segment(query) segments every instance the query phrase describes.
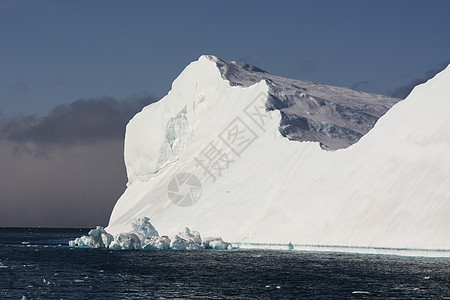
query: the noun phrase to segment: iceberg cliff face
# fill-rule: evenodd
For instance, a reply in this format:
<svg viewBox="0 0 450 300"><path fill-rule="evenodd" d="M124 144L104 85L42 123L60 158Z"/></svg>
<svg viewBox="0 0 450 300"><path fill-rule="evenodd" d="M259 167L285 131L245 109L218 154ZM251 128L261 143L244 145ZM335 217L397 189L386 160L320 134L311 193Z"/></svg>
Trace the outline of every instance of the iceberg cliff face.
<svg viewBox="0 0 450 300"><path fill-rule="evenodd" d="M408 98L397 104L375 123L378 118L398 100L390 98L277 77L251 66L235 62L226 62L211 56L203 56L186 68L174 82L167 96L138 113L128 124L125 141L125 160L129 182L127 189L115 205L107 231L114 234L131 231L131 224L136 218L149 217L160 232L174 235L186 226L200 231L204 236L220 236L227 241L240 243L318 245L436 249L450 249L450 103L450 67L428 82L415 88ZM193 205L178 205L181 196L185 200ZM344 150L326 151L320 148L337 149L350 146Z"/></svg>

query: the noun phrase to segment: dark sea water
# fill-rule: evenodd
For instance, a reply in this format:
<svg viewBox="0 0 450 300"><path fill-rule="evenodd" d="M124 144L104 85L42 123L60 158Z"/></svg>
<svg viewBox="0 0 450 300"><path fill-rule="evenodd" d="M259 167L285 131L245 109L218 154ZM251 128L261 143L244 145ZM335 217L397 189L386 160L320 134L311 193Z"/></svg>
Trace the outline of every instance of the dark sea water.
<svg viewBox="0 0 450 300"><path fill-rule="evenodd" d="M12 229L0 228L0 299L20 299L24 296L28 299L170 299L174 298L241 299L271 299L275 298L302 299L450 299L450 259L401 257L391 256L283 251L236 250L226 251L115 251L95 249L70 248L66 246L69 240L87 233L86 229Z"/></svg>

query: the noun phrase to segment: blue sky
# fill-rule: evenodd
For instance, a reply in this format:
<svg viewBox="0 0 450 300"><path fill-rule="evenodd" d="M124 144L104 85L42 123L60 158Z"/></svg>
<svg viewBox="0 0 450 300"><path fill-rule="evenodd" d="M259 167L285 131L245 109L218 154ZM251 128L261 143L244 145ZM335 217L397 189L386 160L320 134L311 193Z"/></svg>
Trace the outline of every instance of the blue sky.
<svg viewBox="0 0 450 300"><path fill-rule="evenodd" d="M0 226L90 227L107 224L113 206L124 190L127 181L123 158L123 141L126 123L138 111L166 94L177 75L191 62L203 54L212 54L227 60L243 61L257 66L273 74L389 95L398 90L408 93L411 87L436 73L450 57L450 1L423 0L353 1L191 1L44 0L0 0Z"/></svg>
<svg viewBox="0 0 450 300"><path fill-rule="evenodd" d="M57 105L71 102L78 99L107 96L122 98L144 93L162 97L169 89L172 81L190 61L196 60L201 54L213 54L228 60L242 60L260 67L274 74L339 86L356 87L364 91L389 94L396 88L424 75L426 71L437 67L450 58L449 17L450 1L196 1L55 1L0 0L0 112L4 115L27 114L44 114Z"/></svg>

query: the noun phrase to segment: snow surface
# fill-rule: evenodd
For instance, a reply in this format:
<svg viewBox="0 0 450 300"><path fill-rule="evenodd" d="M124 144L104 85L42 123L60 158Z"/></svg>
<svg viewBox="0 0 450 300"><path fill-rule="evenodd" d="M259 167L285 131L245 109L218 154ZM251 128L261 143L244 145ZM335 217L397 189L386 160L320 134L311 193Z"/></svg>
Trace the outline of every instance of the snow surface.
<svg viewBox="0 0 450 300"><path fill-rule="evenodd" d="M257 245L289 245L295 248L299 245L333 246L338 248L435 249L450 251L450 66L423 85L418 85L405 100L398 103L383 116L367 134L349 148L335 151L323 151L317 142L299 142L283 137L279 129L283 112L270 105L273 93L272 83L265 79L250 85L237 85L225 79L217 58L210 56L203 56L186 68L173 83L171 91L163 99L146 107L127 124L125 143L125 160L129 182L126 190L114 207L107 230L110 233L132 232L132 220L148 216L160 231L174 237L182 227L195 228L207 236L218 236L242 247ZM168 183L178 173L191 173L201 181L201 196L192 206L182 207L175 205L168 196ZM187 248L196 234L181 232ZM314 87L310 86L308 92L312 95ZM325 86L319 86L317 93L321 92ZM266 113L266 107L273 110ZM341 93L338 98L346 98Z"/></svg>

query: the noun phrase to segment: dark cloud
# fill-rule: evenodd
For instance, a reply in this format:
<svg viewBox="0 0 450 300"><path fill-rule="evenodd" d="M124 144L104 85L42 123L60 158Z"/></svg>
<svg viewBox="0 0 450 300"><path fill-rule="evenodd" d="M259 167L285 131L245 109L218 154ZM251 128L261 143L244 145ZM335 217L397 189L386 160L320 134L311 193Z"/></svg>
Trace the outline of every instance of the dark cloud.
<svg viewBox="0 0 450 300"><path fill-rule="evenodd" d="M446 60L437 68L431 69L425 72L424 76L420 78L417 78L413 80L408 84L399 87L395 89L391 96L394 97L403 99L407 97L415 86L424 83L428 80L433 77L438 73L440 72L448 66L450 62L450 60Z"/></svg>
<svg viewBox="0 0 450 300"><path fill-rule="evenodd" d="M125 101L110 98L79 100L67 105L56 107L46 117L24 116L0 120L0 226L38 226L61 227L91 227L97 225L107 225L113 206L126 187L126 172L123 160L124 129L129 119L146 105L156 100L150 96L137 96Z"/></svg>
<svg viewBox="0 0 450 300"><path fill-rule="evenodd" d="M356 90L361 91L365 90L371 86L371 83L368 81L360 81L352 85L352 89Z"/></svg>
<svg viewBox="0 0 450 300"><path fill-rule="evenodd" d="M293 64L293 73L294 75L298 75L309 74L317 72L318 68L317 70L316 64L311 60L307 59L301 62Z"/></svg>
<svg viewBox="0 0 450 300"><path fill-rule="evenodd" d="M43 117L39 117L34 115L26 116L22 116L0 120L0 138L23 144L26 143L34 143L38 145L73 144L83 144L97 142L101 140L123 139L126 125L133 115L139 111L145 106L155 101L155 98L151 96L140 96L126 101L122 101L108 97L97 99L84 99L75 101L68 105L62 105L55 108L47 115Z"/></svg>

